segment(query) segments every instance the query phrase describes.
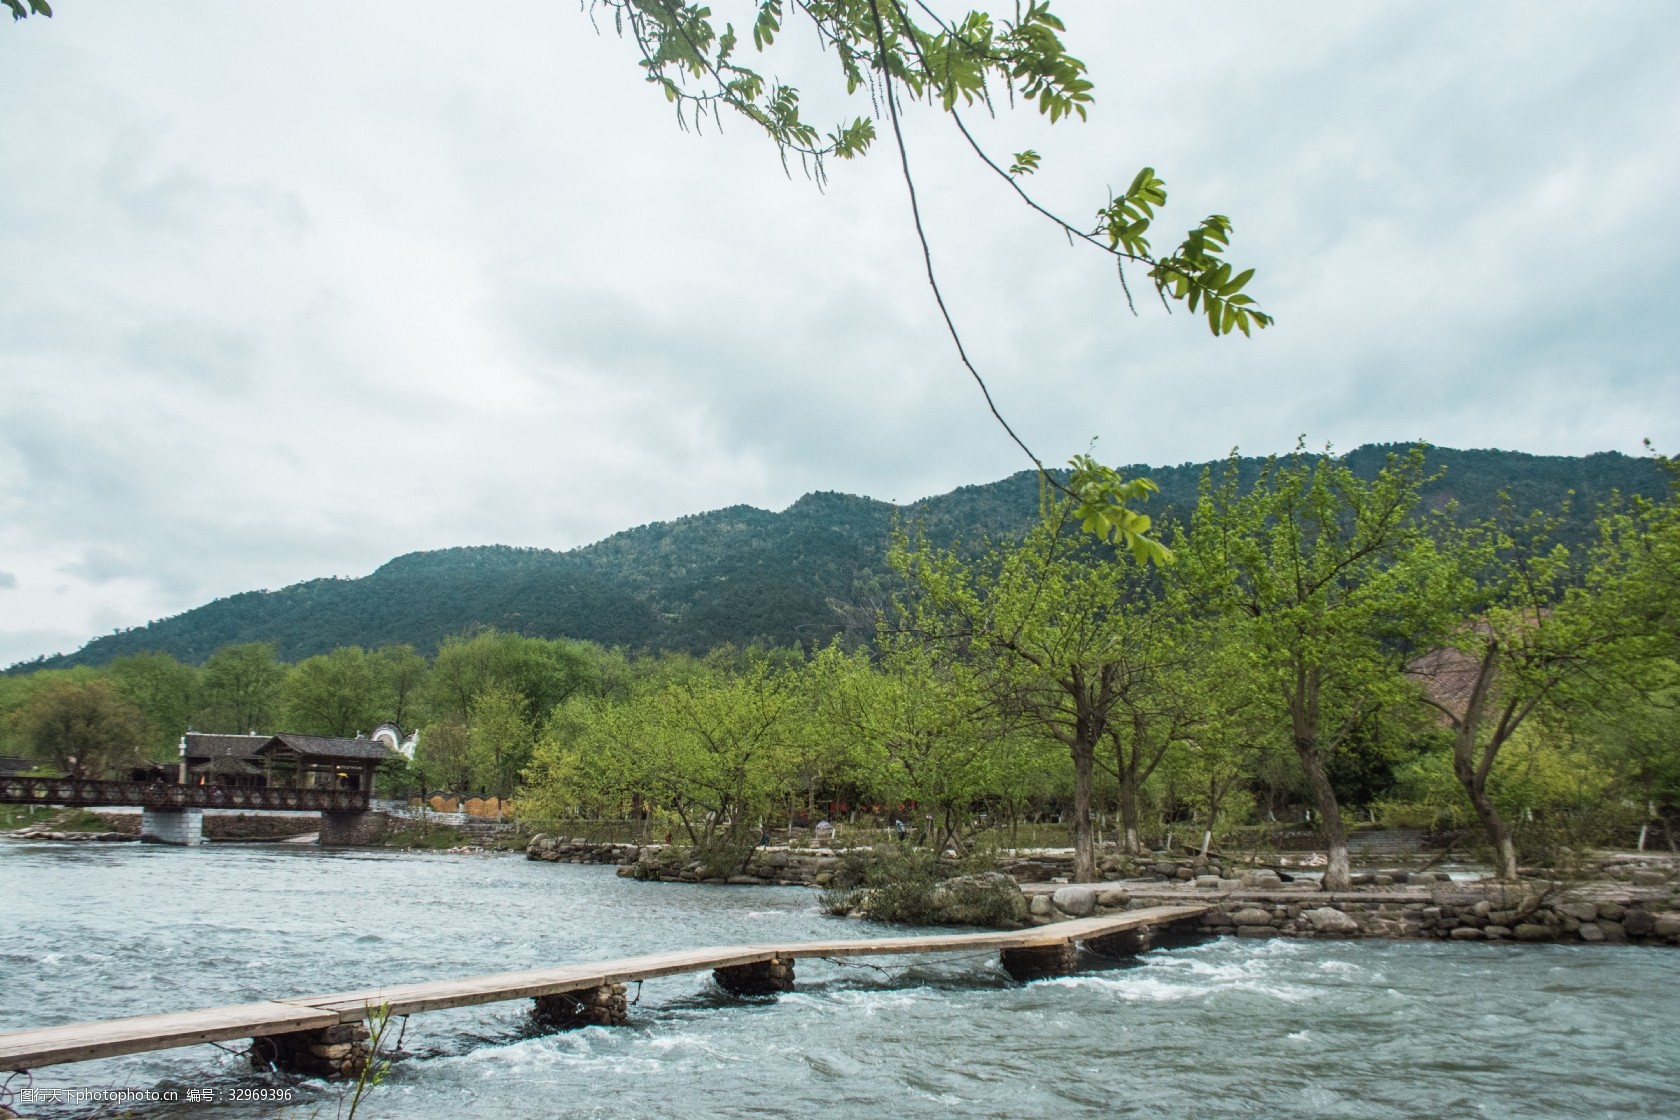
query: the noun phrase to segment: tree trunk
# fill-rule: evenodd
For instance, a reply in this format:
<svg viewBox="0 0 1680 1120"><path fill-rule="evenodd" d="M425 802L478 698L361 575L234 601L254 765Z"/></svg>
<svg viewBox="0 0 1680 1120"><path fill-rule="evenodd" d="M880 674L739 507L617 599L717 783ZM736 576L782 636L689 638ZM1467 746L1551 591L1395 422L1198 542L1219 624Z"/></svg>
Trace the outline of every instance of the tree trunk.
<svg viewBox="0 0 1680 1120"><path fill-rule="evenodd" d="M1309 741L1296 740L1295 745L1304 772L1311 786L1319 812L1327 846L1328 859L1323 882L1326 891L1345 891L1351 889L1351 863L1338 803L1315 744Z"/></svg>
<svg viewBox="0 0 1680 1120"><path fill-rule="evenodd" d="M1075 771L1073 840L1074 838L1074 883L1087 883L1097 881L1096 864L1091 820L1094 743L1077 743L1071 746Z"/></svg>
<svg viewBox="0 0 1680 1120"><path fill-rule="evenodd" d="M1510 881L1518 878L1518 865L1511 834L1485 790L1485 784L1474 765L1473 742L1466 742L1462 735L1455 741L1454 758L1454 769L1482 824L1493 851L1497 874L1500 879ZM1489 750L1497 749L1490 745Z"/></svg>
<svg viewBox="0 0 1680 1120"><path fill-rule="evenodd" d="M1129 855L1136 855L1142 852L1138 826L1137 786L1135 773L1125 765L1123 750L1117 747L1117 772L1119 779L1119 807L1122 829L1122 850Z"/></svg>

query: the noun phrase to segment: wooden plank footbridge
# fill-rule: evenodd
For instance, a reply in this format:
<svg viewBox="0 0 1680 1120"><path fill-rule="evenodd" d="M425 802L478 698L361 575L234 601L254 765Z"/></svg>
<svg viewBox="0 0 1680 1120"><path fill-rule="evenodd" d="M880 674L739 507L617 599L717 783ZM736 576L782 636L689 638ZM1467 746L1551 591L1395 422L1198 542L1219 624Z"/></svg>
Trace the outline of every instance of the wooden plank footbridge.
<svg viewBox="0 0 1680 1120"><path fill-rule="evenodd" d="M24 1071L48 1066L226 1040L253 1039L252 1057L259 1062L330 1077L354 1075L369 1059L366 1020L383 1009L395 1016L517 999L535 999L537 1017L557 1027L622 1024L627 1020L626 983L710 969L721 987L736 995L769 995L792 989L796 959L963 952L999 951L1004 969L1019 980L1072 973L1077 967L1076 943L1110 957L1134 955L1149 948L1153 929L1176 927L1209 911L1209 904L1156 906L1112 915L1055 923L1022 931L745 945L681 950L624 958L313 996L290 997L205 1009L0 1033L0 1071Z"/></svg>

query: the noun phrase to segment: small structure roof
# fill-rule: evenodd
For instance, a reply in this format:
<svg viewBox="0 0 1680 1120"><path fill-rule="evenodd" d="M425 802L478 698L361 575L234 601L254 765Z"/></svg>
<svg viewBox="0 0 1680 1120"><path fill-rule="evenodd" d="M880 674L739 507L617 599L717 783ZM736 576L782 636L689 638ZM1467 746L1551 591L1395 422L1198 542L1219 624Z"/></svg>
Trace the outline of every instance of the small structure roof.
<svg viewBox="0 0 1680 1120"><path fill-rule="evenodd" d="M263 735L219 734L189 732L185 736L187 757L209 759L220 757L247 758L254 757L257 750L271 738Z"/></svg>
<svg viewBox="0 0 1680 1120"><path fill-rule="evenodd" d="M301 755L327 758L382 761L404 757L381 740L332 738L285 733L272 736L258 748L260 754L270 754L281 748L288 748Z"/></svg>
<svg viewBox="0 0 1680 1120"><path fill-rule="evenodd" d="M261 769L242 759L227 755L222 755L211 759L210 761L190 768L190 773L201 774L239 776L259 776L264 773Z"/></svg>

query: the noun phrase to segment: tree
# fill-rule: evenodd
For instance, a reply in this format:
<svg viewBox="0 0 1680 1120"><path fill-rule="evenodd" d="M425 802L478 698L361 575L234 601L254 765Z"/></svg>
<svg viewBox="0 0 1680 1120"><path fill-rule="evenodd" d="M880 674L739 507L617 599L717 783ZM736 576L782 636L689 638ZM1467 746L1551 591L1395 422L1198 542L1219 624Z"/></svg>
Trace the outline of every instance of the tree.
<svg viewBox="0 0 1680 1120"><path fill-rule="evenodd" d="M521 694L498 685L491 685L473 699L468 738L468 761L474 786L501 799L511 795L530 760L535 737L527 718L527 702Z"/></svg>
<svg viewBox="0 0 1680 1120"><path fill-rule="evenodd" d="M420 718L419 704L430 669L429 663L408 644L382 646L370 655L377 684L377 706L381 715L401 728L412 729Z"/></svg>
<svg viewBox="0 0 1680 1120"><path fill-rule="evenodd" d="M812 667L811 684L829 758L843 754L850 771L872 798L889 802L912 801L932 812L935 830L926 840L937 851L964 847L963 827L974 804L999 792L1000 760L1009 728L996 717L972 667L944 657L899 635L881 634L881 666L873 665L866 650L845 654L836 644L820 652Z"/></svg>
<svg viewBox="0 0 1680 1120"><path fill-rule="evenodd" d="M1400 667L1447 626L1438 603L1454 601L1457 588L1444 593L1439 584L1454 577L1440 561L1415 516L1425 451L1420 445L1404 456L1392 455L1373 481L1363 482L1341 460L1297 452L1286 461L1269 460L1258 481L1246 493L1240 489L1236 454L1217 484L1206 474L1188 535L1175 548L1197 597L1208 613L1240 622L1262 690L1275 701L1314 797L1328 850L1326 889L1345 890L1351 886L1350 860L1337 795L1330 778L1329 762L1373 716L1406 697Z"/></svg>
<svg viewBox="0 0 1680 1120"><path fill-rule="evenodd" d="M446 637L436 656L426 690L433 716L469 722L473 704L480 693L495 686L519 694L534 717L542 717L570 696L593 685L596 667L587 649L577 642L531 638L487 628L468 636Z"/></svg>
<svg viewBox="0 0 1680 1120"><path fill-rule="evenodd" d="M416 761L424 786L454 792L465 792L472 786L471 745L470 731L466 723L451 718L428 724L422 731L416 749Z"/></svg>
<svg viewBox="0 0 1680 1120"><path fill-rule="evenodd" d="M107 770L130 764L142 756L149 729L142 712L123 697L109 680L55 680L40 688L12 717L16 730L31 757L75 778L102 776Z"/></svg>
<svg viewBox="0 0 1680 1120"><path fill-rule="evenodd" d="M358 646L347 646L302 660L286 672L281 691L281 710L286 730L300 733L344 737L371 730L378 723L379 664Z"/></svg>
<svg viewBox="0 0 1680 1120"><path fill-rule="evenodd" d="M200 678L200 702L197 720L201 728L237 734L262 730L272 730L286 670L277 661L274 647L270 643L254 642L224 647L211 654L202 668Z"/></svg>
<svg viewBox="0 0 1680 1120"><path fill-rule="evenodd" d="M1126 661L1124 569L1107 549L1078 534L1073 499L1048 502L1043 518L1018 546L995 549L971 563L952 550L935 550L924 541L895 540L888 562L911 586L898 626L952 656L976 658L1000 704L1067 748L1073 771L1072 827L1075 855L1075 882L1095 881L1096 869L1092 813L1092 789L1096 747L1103 741L1120 703L1119 685Z"/></svg>
<svg viewBox="0 0 1680 1120"><path fill-rule="evenodd" d="M1553 539L1564 519L1537 512L1518 522L1508 511L1504 517L1451 536L1450 556L1462 569L1461 602L1473 606L1473 615L1457 628L1443 648L1417 660L1409 669L1424 685L1419 699L1440 713L1452 731L1453 770L1491 843L1497 874L1506 880L1518 877L1518 858L1513 836L1488 789L1500 753L1530 718L1549 706L1560 710L1592 703L1592 692L1606 688L1626 650L1626 622L1607 600L1580 586L1578 566L1567 549Z"/></svg>
<svg viewBox="0 0 1680 1120"><path fill-rule="evenodd" d="M114 659L105 671L121 695L136 707L145 717L150 729L147 748L155 758L173 757L179 737L187 730L195 708L198 672L192 667L182 664L166 653L147 652Z"/></svg>

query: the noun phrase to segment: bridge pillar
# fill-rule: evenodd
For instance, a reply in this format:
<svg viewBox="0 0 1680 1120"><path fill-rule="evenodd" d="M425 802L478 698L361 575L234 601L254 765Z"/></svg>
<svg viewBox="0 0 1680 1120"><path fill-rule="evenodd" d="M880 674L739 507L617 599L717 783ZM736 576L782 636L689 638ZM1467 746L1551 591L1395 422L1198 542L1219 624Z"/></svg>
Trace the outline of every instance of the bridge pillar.
<svg viewBox="0 0 1680 1120"><path fill-rule="evenodd" d="M323 846L370 846L377 843L384 834L386 819L384 814L372 811L356 811L344 812L324 811L320 814L321 822L317 842Z"/></svg>
<svg viewBox="0 0 1680 1120"><path fill-rule="evenodd" d="M1013 979L1024 982L1030 980L1071 974L1077 969L1077 951L1071 941L1055 945L1014 948L1001 950L1000 960L1003 967Z"/></svg>
<svg viewBox="0 0 1680 1120"><path fill-rule="evenodd" d="M534 1012L536 1019L545 1026L562 1029L569 1029L593 1025L602 1026L620 1026L628 1021L626 986L620 983L608 983L595 988L536 997Z"/></svg>
<svg viewBox="0 0 1680 1120"><path fill-rule="evenodd" d="M141 817L141 840L148 842L192 846L203 843L202 821L204 812L198 808L161 808L143 807Z"/></svg>
<svg viewBox="0 0 1680 1120"><path fill-rule="evenodd" d="M1136 956L1148 952L1153 944L1152 931L1150 927L1145 926L1133 929L1123 930L1101 937L1089 939L1085 942L1086 947L1104 956L1114 958Z"/></svg>
<svg viewBox="0 0 1680 1120"><path fill-rule="evenodd" d="M277 1034L253 1039L250 1052L252 1065L261 1071L276 1068L322 1077L332 1080L359 1076L371 1058L369 1028L356 1021L319 1029Z"/></svg>
<svg viewBox="0 0 1680 1120"><path fill-rule="evenodd" d="M713 969L714 980L731 995L744 996L770 995L794 990L794 959L790 958L772 958L768 960Z"/></svg>

